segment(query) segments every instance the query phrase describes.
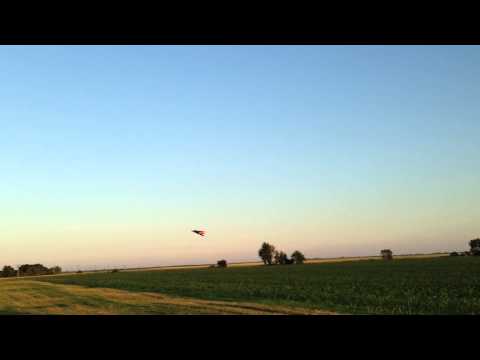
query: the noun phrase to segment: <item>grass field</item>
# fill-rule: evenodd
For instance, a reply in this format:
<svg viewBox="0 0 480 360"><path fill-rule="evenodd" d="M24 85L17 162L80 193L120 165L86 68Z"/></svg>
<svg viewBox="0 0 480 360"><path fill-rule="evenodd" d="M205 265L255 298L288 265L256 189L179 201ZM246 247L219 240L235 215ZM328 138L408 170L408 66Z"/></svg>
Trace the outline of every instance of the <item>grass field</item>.
<svg viewBox="0 0 480 360"><path fill-rule="evenodd" d="M194 315L203 314L256 315L269 314L291 315L318 314L324 314L328 312L307 309L272 306L243 302L228 302L181 298L155 293L131 292L117 289L89 288L72 285L51 284L44 282L28 280L8 280L0 282L0 315L46 315L50 314L65 315L153 314L190 314Z"/></svg>
<svg viewBox="0 0 480 360"><path fill-rule="evenodd" d="M240 303L257 304L269 313L274 306L286 309L304 309L297 312L306 313L310 310L323 310L351 314L480 314L480 257L440 257L418 259L402 259L389 262L373 260L282 266L260 266L219 269L181 269L170 271L143 271L89 274L39 278L35 281L23 280L32 283L46 282L51 285L77 285L77 289L81 286L95 290L116 289L127 294L159 294L163 296L201 301L219 301L223 304ZM124 312L137 313L136 309L126 307ZM179 308L171 313L181 313L186 310ZM150 308L149 313L157 311Z"/></svg>

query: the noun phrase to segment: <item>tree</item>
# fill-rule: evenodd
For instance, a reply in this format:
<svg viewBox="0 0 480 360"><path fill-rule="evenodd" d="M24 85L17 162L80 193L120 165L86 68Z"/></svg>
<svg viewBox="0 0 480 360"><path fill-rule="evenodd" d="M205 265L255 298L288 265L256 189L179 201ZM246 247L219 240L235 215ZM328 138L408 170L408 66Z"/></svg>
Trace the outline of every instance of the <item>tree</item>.
<svg viewBox="0 0 480 360"><path fill-rule="evenodd" d="M57 274L61 272L62 272L62 270L59 266L51 267L53 268L48 268L41 264L24 264L19 267L19 275L24 276L29 276L46 275Z"/></svg>
<svg viewBox="0 0 480 360"><path fill-rule="evenodd" d="M57 266L53 267L49 269L49 274L58 274L62 272L62 271L61 267Z"/></svg>
<svg viewBox="0 0 480 360"><path fill-rule="evenodd" d="M279 264L280 262L280 252L278 251L274 251L273 258L273 263L275 264Z"/></svg>
<svg viewBox="0 0 480 360"><path fill-rule="evenodd" d="M221 260L217 261L217 267L222 268L226 268L227 266L227 261L225 260Z"/></svg>
<svg viewBox="0 0 480 360"><path fill-rule="evenodd" d="M1 277L15 277L17 274L17 272L13 267L9 266L4 266L2 271L1 273Z"/></svg>
<svg viewBox="0 0 480 360"><path fill-rule="evenodd" d="M49 269L47 268L41 264L37 264L31 265L29 264L25 264L20 266L19 271L21 276L45 275L49 273Z"/></svg>
<svg viewBox="0 0 480 360"><path fill-rule="evenodd" d="M275 251L274 258L274 263L277 264L283 265L287 263L288 259L286 253L282 252L284 251L277 252L279 251Z"/></svg>
<svg viewBox="0 0 480 360"><path fill-rule="evenodd" d="M471 250L470 250L473 256L474 255L479 256L480 254L480 238L475 239L471 240L470 239L469 243Z"/></svg>
<svg viewBox="0 0 480 360"><path fill-rule="evenodd" d="M304 254L297 250L292 253L291 258L294 260L295 264L303 264L303 263L306 259L304 255Z"/></svg>
<svg viewBox="0 0 480 360"><path fill-rule="evenodd" d="M264 242L258 252L259 257L261 258L265 265L271 265L272 263L272 259L275 252L275 247L272 245L268 243Z"/></svg>

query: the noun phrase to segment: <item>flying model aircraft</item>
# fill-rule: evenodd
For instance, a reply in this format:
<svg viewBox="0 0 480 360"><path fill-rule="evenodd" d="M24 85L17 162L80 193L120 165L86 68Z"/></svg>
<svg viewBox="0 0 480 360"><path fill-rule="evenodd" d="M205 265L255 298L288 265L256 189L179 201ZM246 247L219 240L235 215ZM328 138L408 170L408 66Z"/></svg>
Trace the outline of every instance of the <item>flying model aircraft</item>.
<svg viewBox="0 0 480 360"><path fill-rule="evenodd" d="M205 237L205 231L199 230L193 230L191 231L203 237L204 235Z"/></svg>

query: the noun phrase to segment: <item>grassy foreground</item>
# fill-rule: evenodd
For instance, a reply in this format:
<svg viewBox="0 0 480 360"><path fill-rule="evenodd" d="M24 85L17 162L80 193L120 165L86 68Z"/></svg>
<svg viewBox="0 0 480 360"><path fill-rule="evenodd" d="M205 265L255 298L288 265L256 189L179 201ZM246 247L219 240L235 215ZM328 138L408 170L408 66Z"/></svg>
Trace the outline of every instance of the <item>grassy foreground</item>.
<svg viewBox="0 0 480 360"><path fill-rule="evenodd" d="M480 314L480 257L441 257L440 258L404 259L387 262L375 260L350 262L281 266L262 266L219 269L189 269L166 271L144 271L91 274L38 278L39 281L54 284L79 285L92 288L108 288L129 291L135 293L154 293L212 301L257 303L270 307L275 306L296 307L356 314ZM133 310L126 308L127 312Z"/></svg>
<svg viewBox="0 0 480 360"><path fill-rule="evenodd" d="M210 301L167 296L155 293L139 293L114 289L94 288L87 288L79 286L53 284L29 280L6 280L0 282L0 315L88 315L137 314L190 314L194 315L205 314L254 315L266 314L271 315L279 314L286 315L326 314L326 312L313 311L310 309L292 308L277 306L268 306L254 303Z"/></svg>

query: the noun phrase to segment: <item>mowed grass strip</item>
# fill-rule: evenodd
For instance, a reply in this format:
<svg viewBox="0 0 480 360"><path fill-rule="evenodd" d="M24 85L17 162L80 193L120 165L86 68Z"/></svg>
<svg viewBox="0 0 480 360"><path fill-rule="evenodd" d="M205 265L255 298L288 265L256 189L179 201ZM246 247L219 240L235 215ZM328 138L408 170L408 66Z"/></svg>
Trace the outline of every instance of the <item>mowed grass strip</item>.
<svg viewBox="0 0 480 360"><path fill-rule="evenodd" d="M275 307L251 303L227 302L190 299L162 295L157 293L141 293L115 289L89 288L73 285L54 284L28 280L8 280L0 282L0 315L10 314L29 315L107 315L146 314L181 315L185 314L196 315L220 314L233 315L260 315L264 314L273 315L286 315L325 314L325 312L317 312L310 309L291 309L287 307L275 306Z"/></svg>
<svg viewBox="0 0 480 360"><path fill-rule="evenodd" d="M219 269L190 269L166 271L144 271L77 275L45 278L37 280L53 283L79 285L95 288L108 288L121 289L136 292L151 292L206 300L237 301L305 308L357 314L480 314L480 257L440 257L436 258L394 260L390 262L378 260L351 262L281 266L262 266Z"/></svg>

